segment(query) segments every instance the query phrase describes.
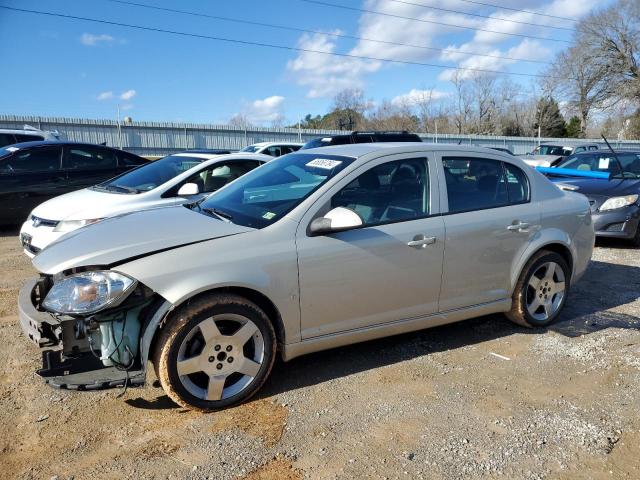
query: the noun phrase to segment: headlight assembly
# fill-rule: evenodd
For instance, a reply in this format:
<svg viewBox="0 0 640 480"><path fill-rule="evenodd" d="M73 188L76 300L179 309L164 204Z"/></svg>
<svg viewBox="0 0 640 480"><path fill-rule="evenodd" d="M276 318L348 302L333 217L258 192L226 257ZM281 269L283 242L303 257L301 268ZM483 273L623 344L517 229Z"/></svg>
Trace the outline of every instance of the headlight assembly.
<svg viewBox="0 0 640 480"><path fill-rule="evenodd" d="M62 314L90 314L118 304L123 300L136 285L136 281L128 276L112 271L90 271L72 275L64 278L55 283L46 296L42 304L49 311Z"/></svg>
<svg viewBox="0 0 640 480"><path fill-rule="evenodd" d="M631 195L616 197L612 197L606 200L599 209L601 211L605 211L612 210L625 207L634 204L638 199L638 194L633 194L635 195Z"/></svg>
<svg viewBox="0 0 640 480"><path fill-rule="evenodd" d="M54 229L54 232L69 232L77 229L84 226L92 224L98 222L102 220L100 217L96 219L72 220L63 220L59 222Z"/></svg>

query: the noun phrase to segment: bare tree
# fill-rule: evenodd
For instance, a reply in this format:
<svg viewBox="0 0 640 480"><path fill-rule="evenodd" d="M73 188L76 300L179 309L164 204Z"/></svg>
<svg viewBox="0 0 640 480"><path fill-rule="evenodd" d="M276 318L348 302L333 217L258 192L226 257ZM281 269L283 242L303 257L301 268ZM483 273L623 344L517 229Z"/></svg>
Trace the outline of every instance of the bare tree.
<svg viewBox="0 0 640 480"><path fill-rule="evenodd" d="M368 128L375 130L394 130L399 131L403 130L414 131L418 129L418 119L412 112L411 106L407 103L395 104L385 100L373 110L367 120Z"/></svg>
<svg viewBox="0 0 640 480"><path fill-rule="evenodd" d="M252 126L252 124L246 115L241 113L236 113L229 121L229 125L235 127L239 129L246 129Z"/></svg>
<svg viewBox="0 0 640 480"><path fill-rule="evenodd" d="M455 112L453 122L459 135L466 132L472 110L472 99L470 89L467 82L458 70L453 75L451 81L453 84L455 91L455 97L453 101Z"/></svg>
<svg viewBox="0 0 640 480"><path fill-rule="evenodd" d="M473 78L471 86L472 97L475 104L475 125L474 127L475 133L484 134L489 134L495 132L495 121L497 106L495 87L496 87L496 80L494 75L478 75Z"/></svg>
<svg viewBox="0 0 640 480"><path fill-rule="evenodd" d="M359 128L363 124L364 115L369 106L368 102L365 99L363 89L352 88L341 91L336 94L333 100L332 114L333 128L352 130Z"/></svg>
<svg viewBox="0 0 640 480"><path fill-rule="evenodd" d="M640 102L640 2L636 0L621 0L602 11L593 13L580 23L576 43L591 52L590 60L594 61L605 71L606 80L615 96L632 99L636 102Z"/></svg>

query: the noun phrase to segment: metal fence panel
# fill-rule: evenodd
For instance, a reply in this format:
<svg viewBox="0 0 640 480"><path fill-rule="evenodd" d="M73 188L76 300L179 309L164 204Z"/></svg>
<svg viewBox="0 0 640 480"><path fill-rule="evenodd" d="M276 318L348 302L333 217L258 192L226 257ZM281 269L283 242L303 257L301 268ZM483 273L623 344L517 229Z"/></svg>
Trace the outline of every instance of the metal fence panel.
<svg viewBox="0 0 640 480"><path fill-rule="evenodd" d="M104 143L116 147L122 146L125 150L141 155L152 156L161 156L191 148L216 148L238 150L249 144L265 141L285 141L304 142L320 136L344 132L332 130L317 130L281 128L251 127L245 130L228 125L200 124L165 122L133 122L127 125L122 125L120 135L116 120L101 120L53 117L0 115L0 128L21 128L28 125L44 130L59 132L62 139L93 143ZM419 133L424 142L472 145L509 148L514 154L524 154L531 151L538 143L538 137L516 137L477 135L470 135ZM557 142L568 145L583 141L595 142L604 147L604 142L600 139L579 140L575 139L541 138L542 142ZM613 147L620 148L640 148L640 140L610 140Z"/></svg>

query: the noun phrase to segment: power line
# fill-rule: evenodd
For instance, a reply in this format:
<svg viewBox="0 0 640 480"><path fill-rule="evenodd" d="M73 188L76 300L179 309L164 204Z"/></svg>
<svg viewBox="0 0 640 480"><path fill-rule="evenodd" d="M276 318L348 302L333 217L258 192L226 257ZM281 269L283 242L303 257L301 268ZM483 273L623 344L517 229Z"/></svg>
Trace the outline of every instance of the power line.
<svg viewBox="0 0 640 480"><path fill-rule="evenodd" d="M17 8L0 5L0 9L18 12L96 23L159 33L163 33L180 36L203 39L236 44L310 53L349 58L398 64L428 67L433 68L471 71L483 73L543 78L553 78L546 75L518 72L508 72L495 70L426 63L413 61L382 58L344 53L330 52L312 49L244 40L185 32L131 24L100 19L50 12Z"/></svg>
<svg viewBox="0 0 640 480"><path fill-rule="evenodd" d="M471 12L467 12L439 7L403 0L386 0L392 2L414 6L417 6L429 9L470 16L513 23L531 26L554 29L568 31L574 31L573 28L539 24L535 23L503 18L480 14Z"/></svg>
<svg viewBox="0 0 640 480"><path fill-rule="evenodd" d="M551 18L574 22L578 22L578 20L572 18L546 14L529 10L521 9L510 7L472 0L458 0L458 1L477 5L490 7L512 11L517 12L531 14Z"/></svg>
<svg viewBox="0 0 640 480"><path fill-rule="evenodd" d="M541 40L565 43L572 43L567 40L548 38L516 33L511 33L473 27L452 24L430 20L404 16L373 10L356 7L352 7L344 5L331 3L317 0L298 0L307 3L316 4L318 5L372 14L401 19L450 27L470 30L503 35Z"/></svg>
<svg viewBox="0 0 640 480"><path fill-rule="evenodd" d="M305 33L324 35L335 37L376 43L435 51L447 53L460 54L485 57L522 62L526 62L549 65L550 63L544 61L481 53L434 47L422 45L409 44L369 38L331 32L325 32L317 30L312 30L241 19L237 18L214 15L198 12L176 9L123 0L105 0L113 3L175 13L218 20L238 23Z"/></svg>

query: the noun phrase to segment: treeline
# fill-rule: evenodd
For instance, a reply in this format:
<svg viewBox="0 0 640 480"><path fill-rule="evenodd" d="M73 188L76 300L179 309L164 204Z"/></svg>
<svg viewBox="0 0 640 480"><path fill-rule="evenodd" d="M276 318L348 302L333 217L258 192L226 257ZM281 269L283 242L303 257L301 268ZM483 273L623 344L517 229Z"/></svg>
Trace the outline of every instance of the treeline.
<svg viewBox="0 0 640 480"><path fill-rule="evenodd" d="M451 77L451 93L445 96L437 95L433 89L415 90L409 95L376 104L367 100L361 89L347 89L336 95L329 113L315 116L308 115L300 122L303 128L358 130L403 130L445 133L559 137L583 138L604 135L614 138L640 139L640 0L620 0L607 8L596 11L578 23L570 46L558 54L540 82L526 88L505 77L493 75L472 75L460 70Z"/></svg>

